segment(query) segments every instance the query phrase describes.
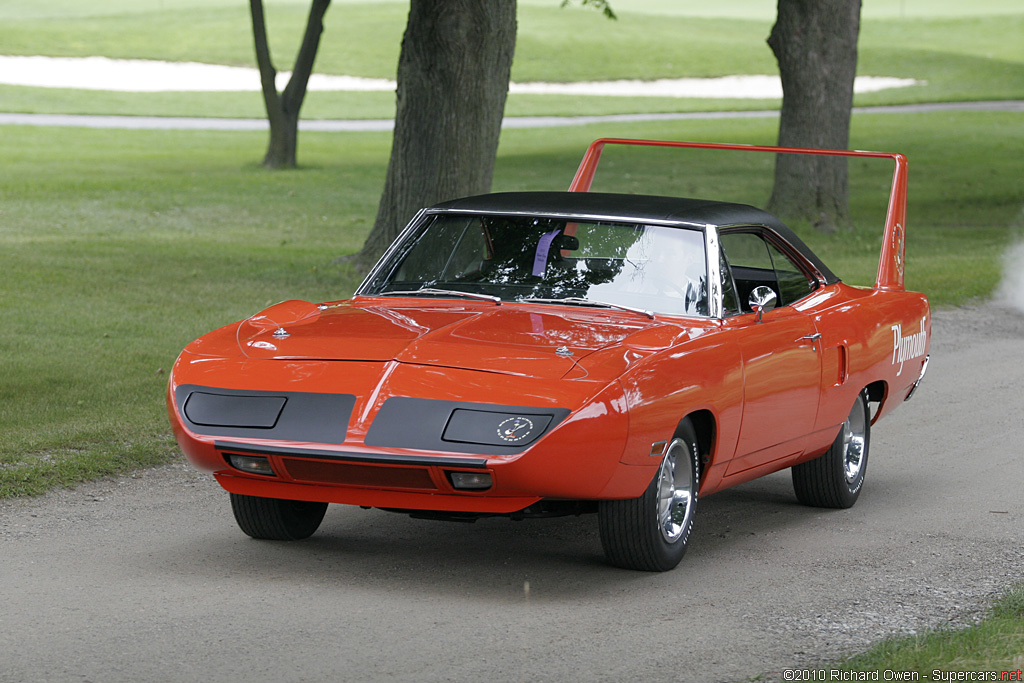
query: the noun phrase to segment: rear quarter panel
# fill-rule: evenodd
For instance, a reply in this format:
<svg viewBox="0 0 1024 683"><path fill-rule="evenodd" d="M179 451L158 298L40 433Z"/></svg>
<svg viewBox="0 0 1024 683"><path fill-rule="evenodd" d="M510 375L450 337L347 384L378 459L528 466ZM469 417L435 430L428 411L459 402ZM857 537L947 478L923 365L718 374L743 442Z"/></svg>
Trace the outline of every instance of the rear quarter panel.
<svg viewBox="0 0 1024 683"><path fill-rule="evenodd" d="M928 301L924 295L912 292L856 288L840 284L807 308L821 334L822 372L822 393L816 426L825 444L818 444L817 451L826 448L849 413L857 394L867 386L878 383L884 388L880 405L874 416L875 421L892 411L903 401L920 374L929 350L931 319Z"/></svg>

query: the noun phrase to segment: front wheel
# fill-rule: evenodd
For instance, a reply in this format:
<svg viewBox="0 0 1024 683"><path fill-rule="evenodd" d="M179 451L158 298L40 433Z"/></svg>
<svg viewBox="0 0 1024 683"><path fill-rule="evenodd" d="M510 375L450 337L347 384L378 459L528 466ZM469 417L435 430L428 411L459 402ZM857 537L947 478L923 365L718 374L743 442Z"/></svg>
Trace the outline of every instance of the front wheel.
<svg viewBox="0 0 1024 683"><path fill-rule="evenodd" d="M667 571L678 565L685 553L693 525L699 481L699 455L696 438L691 425L685 422L667 448L659 469L642 496L636 499L600 501L598 513L601 542L608 561L618 567L646 571Z"/></svg>
<svg viewBox="0 0 1024 683"><path fill-rule="evenodd" d="M795 492L800 502L809 506L844 509L852 507L859 496L864 483L868 458L870 438L870 417L866 389L858 395L852 409L829 450L818 458L792 467L792 476Z"/></svg>
<svg viewBox="0 0 1024 683"><path fill-rule="evenodd" d="M301 540L309 537L317 530L325 515L329 503L310 502L258 497L232 493L230 495L232 508L236 521L243 532L255 539L268 540Z"/></svg>

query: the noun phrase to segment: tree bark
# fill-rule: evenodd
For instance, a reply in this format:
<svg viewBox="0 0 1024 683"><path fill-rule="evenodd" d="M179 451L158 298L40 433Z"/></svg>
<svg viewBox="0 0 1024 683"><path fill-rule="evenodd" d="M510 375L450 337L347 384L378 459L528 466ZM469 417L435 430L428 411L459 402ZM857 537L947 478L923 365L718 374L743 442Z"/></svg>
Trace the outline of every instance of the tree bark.
<svg viewBox="0 0 1024 683"><path fill-rule="evenodd" d="M856 70L861 0L778 0L778 15L768 41L779 64L783 93L778 146L847 150ZM787 220L809 221L822 232L830 232L849 224L847 159L841 157L780 154L776 158L775 180L768 208Z"/></svg>
<svg viewBox="0 0 1024 683"><path fill-rule="evenodd" d="M295 168L297 155L297 131L299 114L306 92L323 28L323 18L330 4L330 0L313 0L304 35L289 82L283 92L279 94L276 87L276 70L273 65L268 45L262 0L250 0L256 56L260 73L262 90L270 128L270 138L263 165L270 168Z"/></svg>
<svg viewBox="0 0 1024 683"><path fill-rule="evenodd" d="M440 201L490 191L516 38L516 0L412 0L398 65L396 119L392 149L384 187L375 224L361 251L352 258L358 267L369 268L388 247L417 210Z"/></svg>

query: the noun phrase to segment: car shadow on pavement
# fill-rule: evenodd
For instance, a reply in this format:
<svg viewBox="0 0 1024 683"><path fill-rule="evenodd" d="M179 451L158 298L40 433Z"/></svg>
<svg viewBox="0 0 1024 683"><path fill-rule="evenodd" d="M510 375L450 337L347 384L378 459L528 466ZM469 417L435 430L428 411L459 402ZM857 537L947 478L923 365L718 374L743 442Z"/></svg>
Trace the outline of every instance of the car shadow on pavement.
<svg viewBox="0 0 1024 683"><path fill-rule="evenodd" d="M542 595L551 600L572 600L596 590L618 590L637 581L663 580L688 582L703 580L703 574L746 554L753 543L783 544L787 536L816 528L815 519L842 511L825 511L798 505L786 473L763 478L701 500L690 550L677 570L661 575L618 569L604 562L595 515L514 521L504 518L486 518L470 523L414 519L402 514L332 505L318 533L300 542L254 541L237 529L227 510L222 523L205 528L184 547L167 546L165 559L151 558L166 569L186 565L190 574L200 571L214 577L249 573L257 583L295 580L370 590L402 590L433 595L451 592L491 600L521 600Z"/></svg>

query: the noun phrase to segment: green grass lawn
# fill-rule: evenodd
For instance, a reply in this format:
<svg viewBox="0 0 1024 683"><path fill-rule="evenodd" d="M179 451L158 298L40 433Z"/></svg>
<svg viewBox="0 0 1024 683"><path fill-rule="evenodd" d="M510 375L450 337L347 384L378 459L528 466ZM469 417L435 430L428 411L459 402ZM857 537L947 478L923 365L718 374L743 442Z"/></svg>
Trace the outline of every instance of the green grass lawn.
<svg viewBox="0 0 1024 683"><path fill-rule="evenodd" d="M0 333L2 391L17 400L0 400L0 428L6 441L0 448L0 495L21 495L169 457L175 452L162 405L169 367L182 346L205 331L246 316L269 303L289 298L331 299L351 292L356 277L330 262L331 256L358 249L372 219L383 178L387 136L306 137L307 167L291 174L270 173L257 166L252 152L265 143L263 134L93 131L25 127L5 129L0 140L5 167L0 228L0 309L7 323Z"/></svg>

